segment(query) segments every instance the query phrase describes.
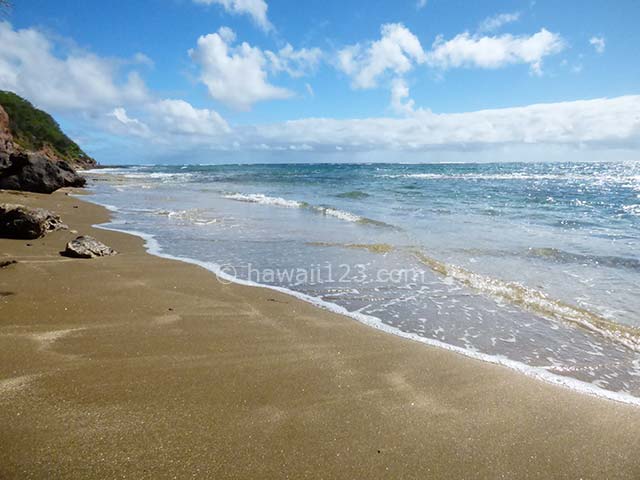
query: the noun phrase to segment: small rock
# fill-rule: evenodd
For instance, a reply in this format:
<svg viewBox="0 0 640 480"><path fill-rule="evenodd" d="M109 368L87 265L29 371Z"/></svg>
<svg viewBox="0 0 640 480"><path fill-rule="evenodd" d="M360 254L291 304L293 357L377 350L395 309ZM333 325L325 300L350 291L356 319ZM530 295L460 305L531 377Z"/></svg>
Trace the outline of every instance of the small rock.
<svg viewBox="0 0 640 480"><path fill-rule="evenodd" d="M62 255L75 258L91 258L105 256L111 256L117 254L116 251L92 237L88 236L80 236L67 244L65 250Z"/></svg>
<svg viewBox="0 0 640 480"><path fill-rule="evenodd" d="M6 238L27 239L33 239L41 237L47 233L55 230L67 228L67 226L63 224L58 216L44 209L30 208L21 205L13 204L0 204L0 237Z"/></svg>
<svg viewBox="0 0 640 480"><path fill-rule="evenodd" d="M3 268L7 267L14 264L19 263L15 260L4 260L0 261L0 269Z"/></svg>

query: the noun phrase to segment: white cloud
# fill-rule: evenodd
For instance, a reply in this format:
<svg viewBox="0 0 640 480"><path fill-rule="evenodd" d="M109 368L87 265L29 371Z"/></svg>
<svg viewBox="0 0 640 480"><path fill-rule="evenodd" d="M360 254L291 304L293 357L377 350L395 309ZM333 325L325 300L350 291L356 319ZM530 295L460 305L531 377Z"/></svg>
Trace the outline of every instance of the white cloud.
<svg viewBox="0 0 640 480"><path fill-rule="evenodd" d="M637 152L640 145L640 95L538 105L452 114L435 114L427 110L415 109L408 99L408 88L400 82L394 82L394 93L408 115L402 118L376 118L354 119L311 118L269 124L236 126L225 130L213 128L209 131L183 132L169 132L167 138L156 132L158 116L149 115L144 121L155 134L150 139L139 139L138 148L150 157L158 156L168 161L175 159L178 152L189 152L190 158L205 161L211 160L211 152L220 152L217 157L230 161L249 158L270 161L269 152L307 152L309 156L294 157L298 160L333 159L333 155L340 155L346 160L425 159L424 154L437 153L439 159L454 158L459 161L483 159L497 161L513 159L513 151L521 159L539 160L542 156L567 159L571 152L579 159L594 158L599 150L606 149L622 152Z"/></svg>
<svg viewBox="0 0 640 480"><path fill-rule="evenodd" d="M171 134L213 136L225 133L229 133L230 129L227 123L217 112L207 109L197 109L187 102L182 100L166 99L149 105L148 109L153 116L156 123L162 126L162 131L167 132Z"/></svg>
<svg viewBox="0 0 640 480"><path fill-rule="evenodd" d="M428 0L417 0L416 3L416 7L418 10L422 9L427 6Z"/></svg>
<svg viewBox="0 0 640 480"><path fill-rule="evenodd" d="M605 38L600 36L600 37L595 36L591 38L590 37L589 43L593 46L597 53L601 54L605 52L606 46L606 42Z"/></svg>
<svg viewBox="0 0 640 480"><path fill-rule="evenodd" d="M208 5L215 4L221 5L228 12L235 14L244 14L249 15L258 26L266 32L268 32L274 28L268 19L267 13L268 7L267 3L263 0L194 0L196 3Z"/></svg>
<svg viewBox="0 0 640 480"><path fill-rule="evenodd" d="M57 111L80 110L94 112L102 108L110 108L127 103L139 103L147 100L148 93L143 81L135 71L122 72L121 67L127 62L108 59L83 51L74 51L59 57L54 53L56 46L50 38L35 28L16 30L6 21L0 23L0 89L10 90L28 98L38 106L45 109ZM121 81L117 80L124 73L127 80Z"/></svg>
<svg viewBox="0 0 640 480"><path fill-rule="evenodd" d="M133 57L133 63L138 64L146 66L152 69L155 65L152 59L145 54L140 52L137 52Z"/></svg>
<svg viewBox="0 0 640 480"><path fill-rule="evenodd" d="M457 35L453 39L446 41L441 37L437 38L433 45L432 49L427 55L427 61L429 65L445 70L453 68L468 67L476 67L490 69L500 68L507 65L521 63L530 65L531 72L538 75L542 74L542 62L545 57L558 53L566 48L566 43L562 37L543 28L538 32L530 36L516 36L508 34L497 36L484 36L472 35L467 32Z"/></svg>
<svg viewBox="0 0 640 480"><path fill-rule="evenodd" d="M189 51L190 56L201 68L200 80L207 86L209 93L213 98L239 110L249 110L253 104L260 101L289 98L294 94L290 91L270 84L267 80L267 73L268 59L260 49L244 42L238 46L233 46L235 35L233 31L226 27L221 27L218 32L202 36L198 39L196 48Z"/></svg>
<svg viewBox="0 0 640 480"><path fill-rule="evenodd" d="M319 151L335 151L337 146L353 151L397 150L402 151L457 150L477 150L513 145L555 145L627 147L640 144L640 96L627 96L609 99L605 98L592 100L532 105L524 107L490 110L456 114L435 114L428 111L419 111L405 119L379 118L344 120L314 118L253 127L245 129L237 129L234 136L240 145L267 145L271 148L294 145L308 145ZM399 98L404 99L408 93L398 87Z"/></svg>
<svg viewBox="0 0 640 480"><path fill-rule="evenodd" d="M510 13L503 13L492 16L485 19L481 22L478 28L478 32L491 32L495 31L499 29L504 25L518 21L521 15L521 12L514 12Z"/></svg>
<svg viewBox="0 0 640 480"><path fill-rule="evenodd" d="M367 89L375 87L379 78L387 72L391 72L398 76L406 73L412 69L415 64L420 64L426 62L426 55L418 38L402 24L394 23L381 26L381 38L364 46L357 44L343 48L338 53L338 68L351 77L353 88Z"/></svg>
<svg viewBox="0 0 640 480"><path fill-rule="evenodd" d="M317 48L295 50L289 43L276 53L269 51L264 52L269 61L272 71L276 72L285 72L294 77L301 77L313 71L318 65L322 56L321 50Z"/></svg>
<svg viewBox="0 0 640 480"><path fill-rule="evenodd" d="M313 88L310 83L305 83L305 87L307 92L310 97L314 97L315 95L315 93Z"/></svg>
<svg viewBox="0 0 640 480"><path fill-rule="evenodd" d="M111 124L114 130L118 133L133 135L143 137L149 137L151 133L149 127L144 123L137 119L131 118L129 117L124 107L117 107L106 116L114 118L116 122Z"/></svg>
<svg viewBox="0 0 640 480"><path fill-rule="evenodd" d="M137 109L137 115L144 120L130 117L126 109L122 107L118 107L106 115L107 119L106 128L119 135L141 137L153 144L173 145L185 142L192 145L212 142L231 132L229 125L218 113L212 110L195 108L186 101L173 99L164 99L146 104Z"/></svg>
<svg viewBox="0 0 640 480"><path fill-rule="evenodd" d="M415 102L410 97L410 93L409 88L405 80L401 78L397 78L393 80L391 90L391 108L395 113L402 114L410 114L414 113Z"/></svg>

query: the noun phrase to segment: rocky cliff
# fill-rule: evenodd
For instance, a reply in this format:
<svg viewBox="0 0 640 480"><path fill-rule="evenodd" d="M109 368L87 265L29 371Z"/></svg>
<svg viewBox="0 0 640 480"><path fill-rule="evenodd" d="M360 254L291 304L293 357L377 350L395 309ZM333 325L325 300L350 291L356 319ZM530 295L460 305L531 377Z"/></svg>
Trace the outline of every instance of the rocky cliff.
<svg viewBox="0 0 640 480"><path fill-rule="evenodd" d="M81 186L85 183L84 178L76 174L74 169L83 169L95 167L98 163L90 157L74 142L62 132L59 126L49 114L37 109L27 101L12 92L0 91L0 189L24 190L45 193L49 193L59 188L69 186Z"/></svg>
<svg viewBox="0 0 640 480"><path fill-rule="evenodd" d="M0 150L10 153L15 152L28 152L37 153L55 162L64 161L75 168L90 168L96 165L96 161L87 155L79 146L63 133L55 120L47 113L36 108L26 100L11 92L0 91Z"/></svg>

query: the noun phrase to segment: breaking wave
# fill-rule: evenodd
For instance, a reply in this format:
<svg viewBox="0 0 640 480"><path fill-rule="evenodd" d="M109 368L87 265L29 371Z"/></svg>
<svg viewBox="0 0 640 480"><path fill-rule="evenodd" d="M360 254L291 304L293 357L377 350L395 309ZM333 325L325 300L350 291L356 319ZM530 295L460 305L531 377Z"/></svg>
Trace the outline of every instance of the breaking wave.
<svg viewBox="0 0 640 480"><path fill-rule="evenodd" d="M305 209L321 215L336 218L347 222L386 227L391 227L389 224L365 217L346 211L326 206L317 206L311 205L306 202L285 199L280 197L273 197L262 194L250 194L234 193L225 195L224 198L236 201L288 208L296 208Z"/></svg>
<svg viewBox="0 0 640 480"><path fill-rule="evenodd" d="M231 200L239 201L249 203L253 203L283 207L290 208L302 208L306 206L306 203L277 197L272 197L261 194L247 194L236 193L232 194L224 195L224 198Z"/></svg>

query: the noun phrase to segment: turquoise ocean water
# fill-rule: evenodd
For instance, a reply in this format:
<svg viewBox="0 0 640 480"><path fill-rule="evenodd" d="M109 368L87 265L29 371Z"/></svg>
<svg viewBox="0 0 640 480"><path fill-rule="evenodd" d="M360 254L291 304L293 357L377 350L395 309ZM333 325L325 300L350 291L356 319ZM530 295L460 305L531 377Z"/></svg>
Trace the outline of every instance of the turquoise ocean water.
<svg viewBox="0 0 640 480"><path fill-rule="evenodd" d="M357 318L389 331L489 361L505 364L523 372L588 392L640 403L640 163L514 164L351 165L304 165L136 166L98 170L91 173L91 200L111 207L115 214L110 228L140 232L153 237L158 253L194 260L244 281L285 288L328 306L335 305Z"/></svg>

